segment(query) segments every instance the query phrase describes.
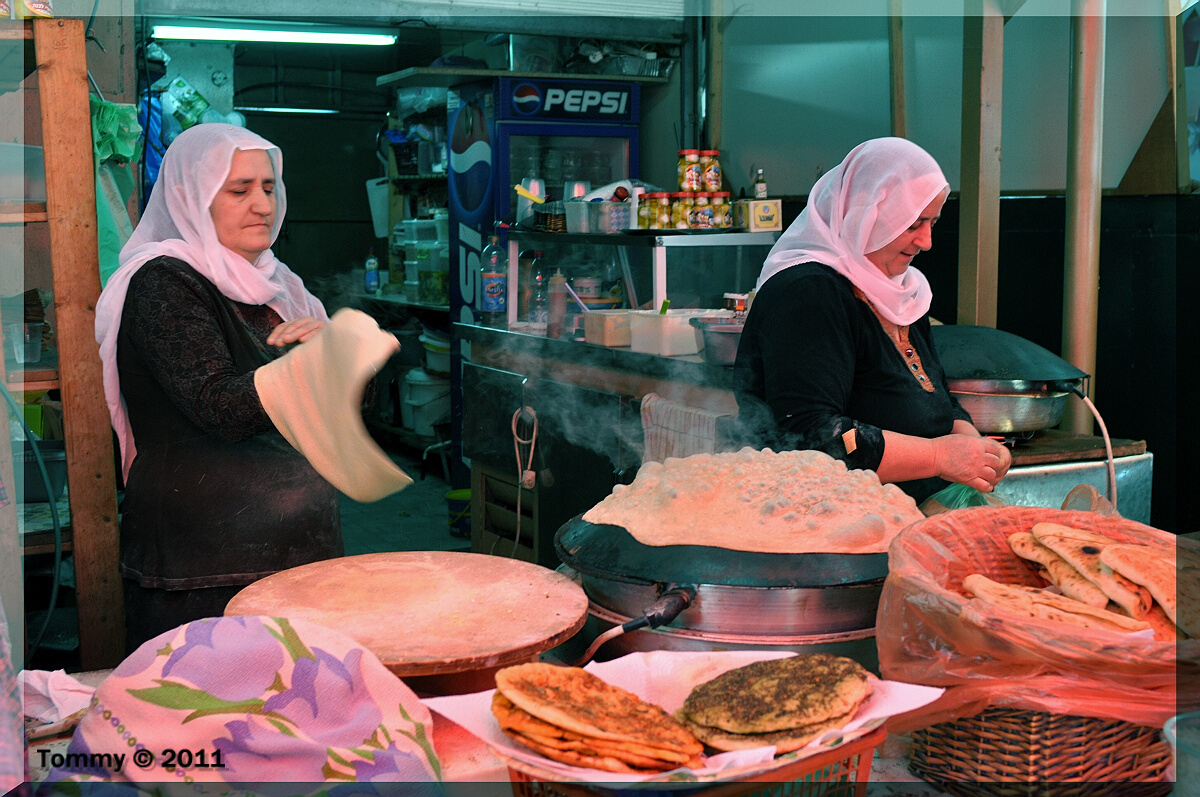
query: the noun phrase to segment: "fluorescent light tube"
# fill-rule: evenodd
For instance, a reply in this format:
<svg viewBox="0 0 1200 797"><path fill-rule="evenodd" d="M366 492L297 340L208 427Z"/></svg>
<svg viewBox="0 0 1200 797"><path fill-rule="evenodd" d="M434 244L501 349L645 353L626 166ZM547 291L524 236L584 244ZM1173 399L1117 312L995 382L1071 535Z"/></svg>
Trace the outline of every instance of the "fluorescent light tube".
<svg viewBox="0 0 1200 797"><path fill-rule="evenodd" d="M391 34L287 29L261 29L234 27L209 27L205 26L161 24L155 23L153 27L152 38L200 41L228 41L333 44L385 46L394 44L398 36Z"/></svg>
<svg viewBox="0 0 1200 797"><path fill-rule="evenodd" d="M294 107L265 107L237 106L233 109L240 112L259 112L274 113L297 114L337 114L341 111L329 109L306 108Z"/></svg>

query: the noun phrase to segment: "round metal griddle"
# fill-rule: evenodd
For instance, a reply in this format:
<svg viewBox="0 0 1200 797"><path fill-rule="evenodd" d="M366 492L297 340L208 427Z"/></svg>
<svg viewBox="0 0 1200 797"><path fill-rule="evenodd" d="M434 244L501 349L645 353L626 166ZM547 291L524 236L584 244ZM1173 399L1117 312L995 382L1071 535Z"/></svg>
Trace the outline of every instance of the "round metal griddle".
<svg viewBox="0 0 1200 797"><path fill-rule="evenodd" d="M560 528L555 537L555 547L568 575L579 582L591 600L590 614L599 619L605 613L633 618L644 614L670 585L694 586L696 594L688 608L661 630L688 629L720 646L722 635L738 636L746 640L772 638L780 643L795 644L794 637L807 637L807 644L817 644L815 636L872 630L887 568L887 554L772 554L745 552L700 545L649 546L639 542L622 526L590 523L577 516Z"/></svg>
<svg viewBox="0 0 1200 797"><path fill-rule="evenodd" d="M592 524L577 516L563 525L555 535L555 548L561 560L579 573L623 582L647 584L677 583L766 588L780 587L813 588L855 584L883 579L887 574L887 554L776 554L745 552L700 545L649 546L639 542L623 527L605 524Z"/></svg>
<svg viewBox="0 0 1200 797"><path fill-rule="evenodd" d="M1087 374L1043 347L1011 333L987 327L966 325L933 325L931 332L947 380L981 380L1004 382L1044 383L1051 382L1074 382L1087 378Z"/></svg>

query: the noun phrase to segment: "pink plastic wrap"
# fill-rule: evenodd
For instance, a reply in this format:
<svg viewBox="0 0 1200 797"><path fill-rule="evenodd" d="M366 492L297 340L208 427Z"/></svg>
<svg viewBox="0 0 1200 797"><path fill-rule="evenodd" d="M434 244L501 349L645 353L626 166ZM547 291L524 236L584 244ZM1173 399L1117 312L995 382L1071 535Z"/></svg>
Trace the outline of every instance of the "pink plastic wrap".
<svg viewBox="0 0 1200 797"><path fill-rule="evenodd" d="M975 572L998 582L1042 587L1035 566L1010 552L1007 536L1044 521L1092 531L1120 541L1175 548L1176 536L1129 520L1092 513L1021 507L979 507L942 513L909 527L894 540L889 551L889 574L882 594L876 629L881 672L887 679L949 688L942 698L921 710L889 720L889 730L899 734L940 722L972 716L992 706L1129 721L1141 725L1160 726L1174 714L1200 709L1200 639L1163 643L1054 621L1019 618L967 596L961 582ZM1198 547L1185 539L1177 544Z"/></svg>

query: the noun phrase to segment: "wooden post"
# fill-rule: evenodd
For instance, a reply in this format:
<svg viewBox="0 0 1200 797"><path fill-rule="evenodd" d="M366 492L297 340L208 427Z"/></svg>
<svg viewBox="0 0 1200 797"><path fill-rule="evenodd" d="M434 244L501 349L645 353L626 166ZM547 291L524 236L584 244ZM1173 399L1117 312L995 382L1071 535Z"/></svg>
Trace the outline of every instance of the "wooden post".
<svg viewBox="0 0 1200 797"><path fill-rule="evenodd" d="M999 200L1001 168L1001 134L1003 71L1003 18L991 0L984 0L977 13L964 17L963 85L962 100L962 148L960 202L960 250L957 323L995 327L997 314Z"/></svg>
<svg viewBox="0 0 1200 797"><path fill-rule="evenodd" d="M83 19L46 19L33 21L41 106L50 246L60 362L59 371L63 405L82 666L86 671L115 666L124 656L124 622L121 578L118 571L118 527L114 462L110 424L102 386L101 364L94 332L95 307L100 291L94 173Z"/></svg>
<svg viewBox="0 0 1200 797"><path fill-rule="evenodd" d="M902 0L889 0L889 39L891 99L891 136L906 138L906 106L904 60Z"/></svg>

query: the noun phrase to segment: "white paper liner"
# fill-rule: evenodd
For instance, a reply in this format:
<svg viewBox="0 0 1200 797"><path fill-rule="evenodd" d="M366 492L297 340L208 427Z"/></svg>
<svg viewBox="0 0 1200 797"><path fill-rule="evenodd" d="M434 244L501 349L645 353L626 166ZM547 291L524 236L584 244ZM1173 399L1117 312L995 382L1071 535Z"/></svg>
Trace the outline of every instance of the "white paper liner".
<svg viewBox="0 0 1200 797"><path fill-rule="evenodd" d="M825 751L859 737L879 727L888 717L914 710L936 700L945 690L871 678L873 692L845 727L828 731L800 750L775 758L773 746L723 753L705 758L707 766L699 771L683 768L651 775L633 775L565 765L542 756L518 744L501 730L490 708L494 690L464 695L427 698L422 701L427 707L453 721L489 745L500 757L528 765L535 772L551 772L558 780L598 783L678 782L689 783L722 780L764 772ZM658 705L670 714L681 707L693 687L732 669L758 661L796 655L790 651L747 651L699 652L653 651L632 653L612 661L589 663L584 669L611 684L636 694L640 699Z"/></svg>

